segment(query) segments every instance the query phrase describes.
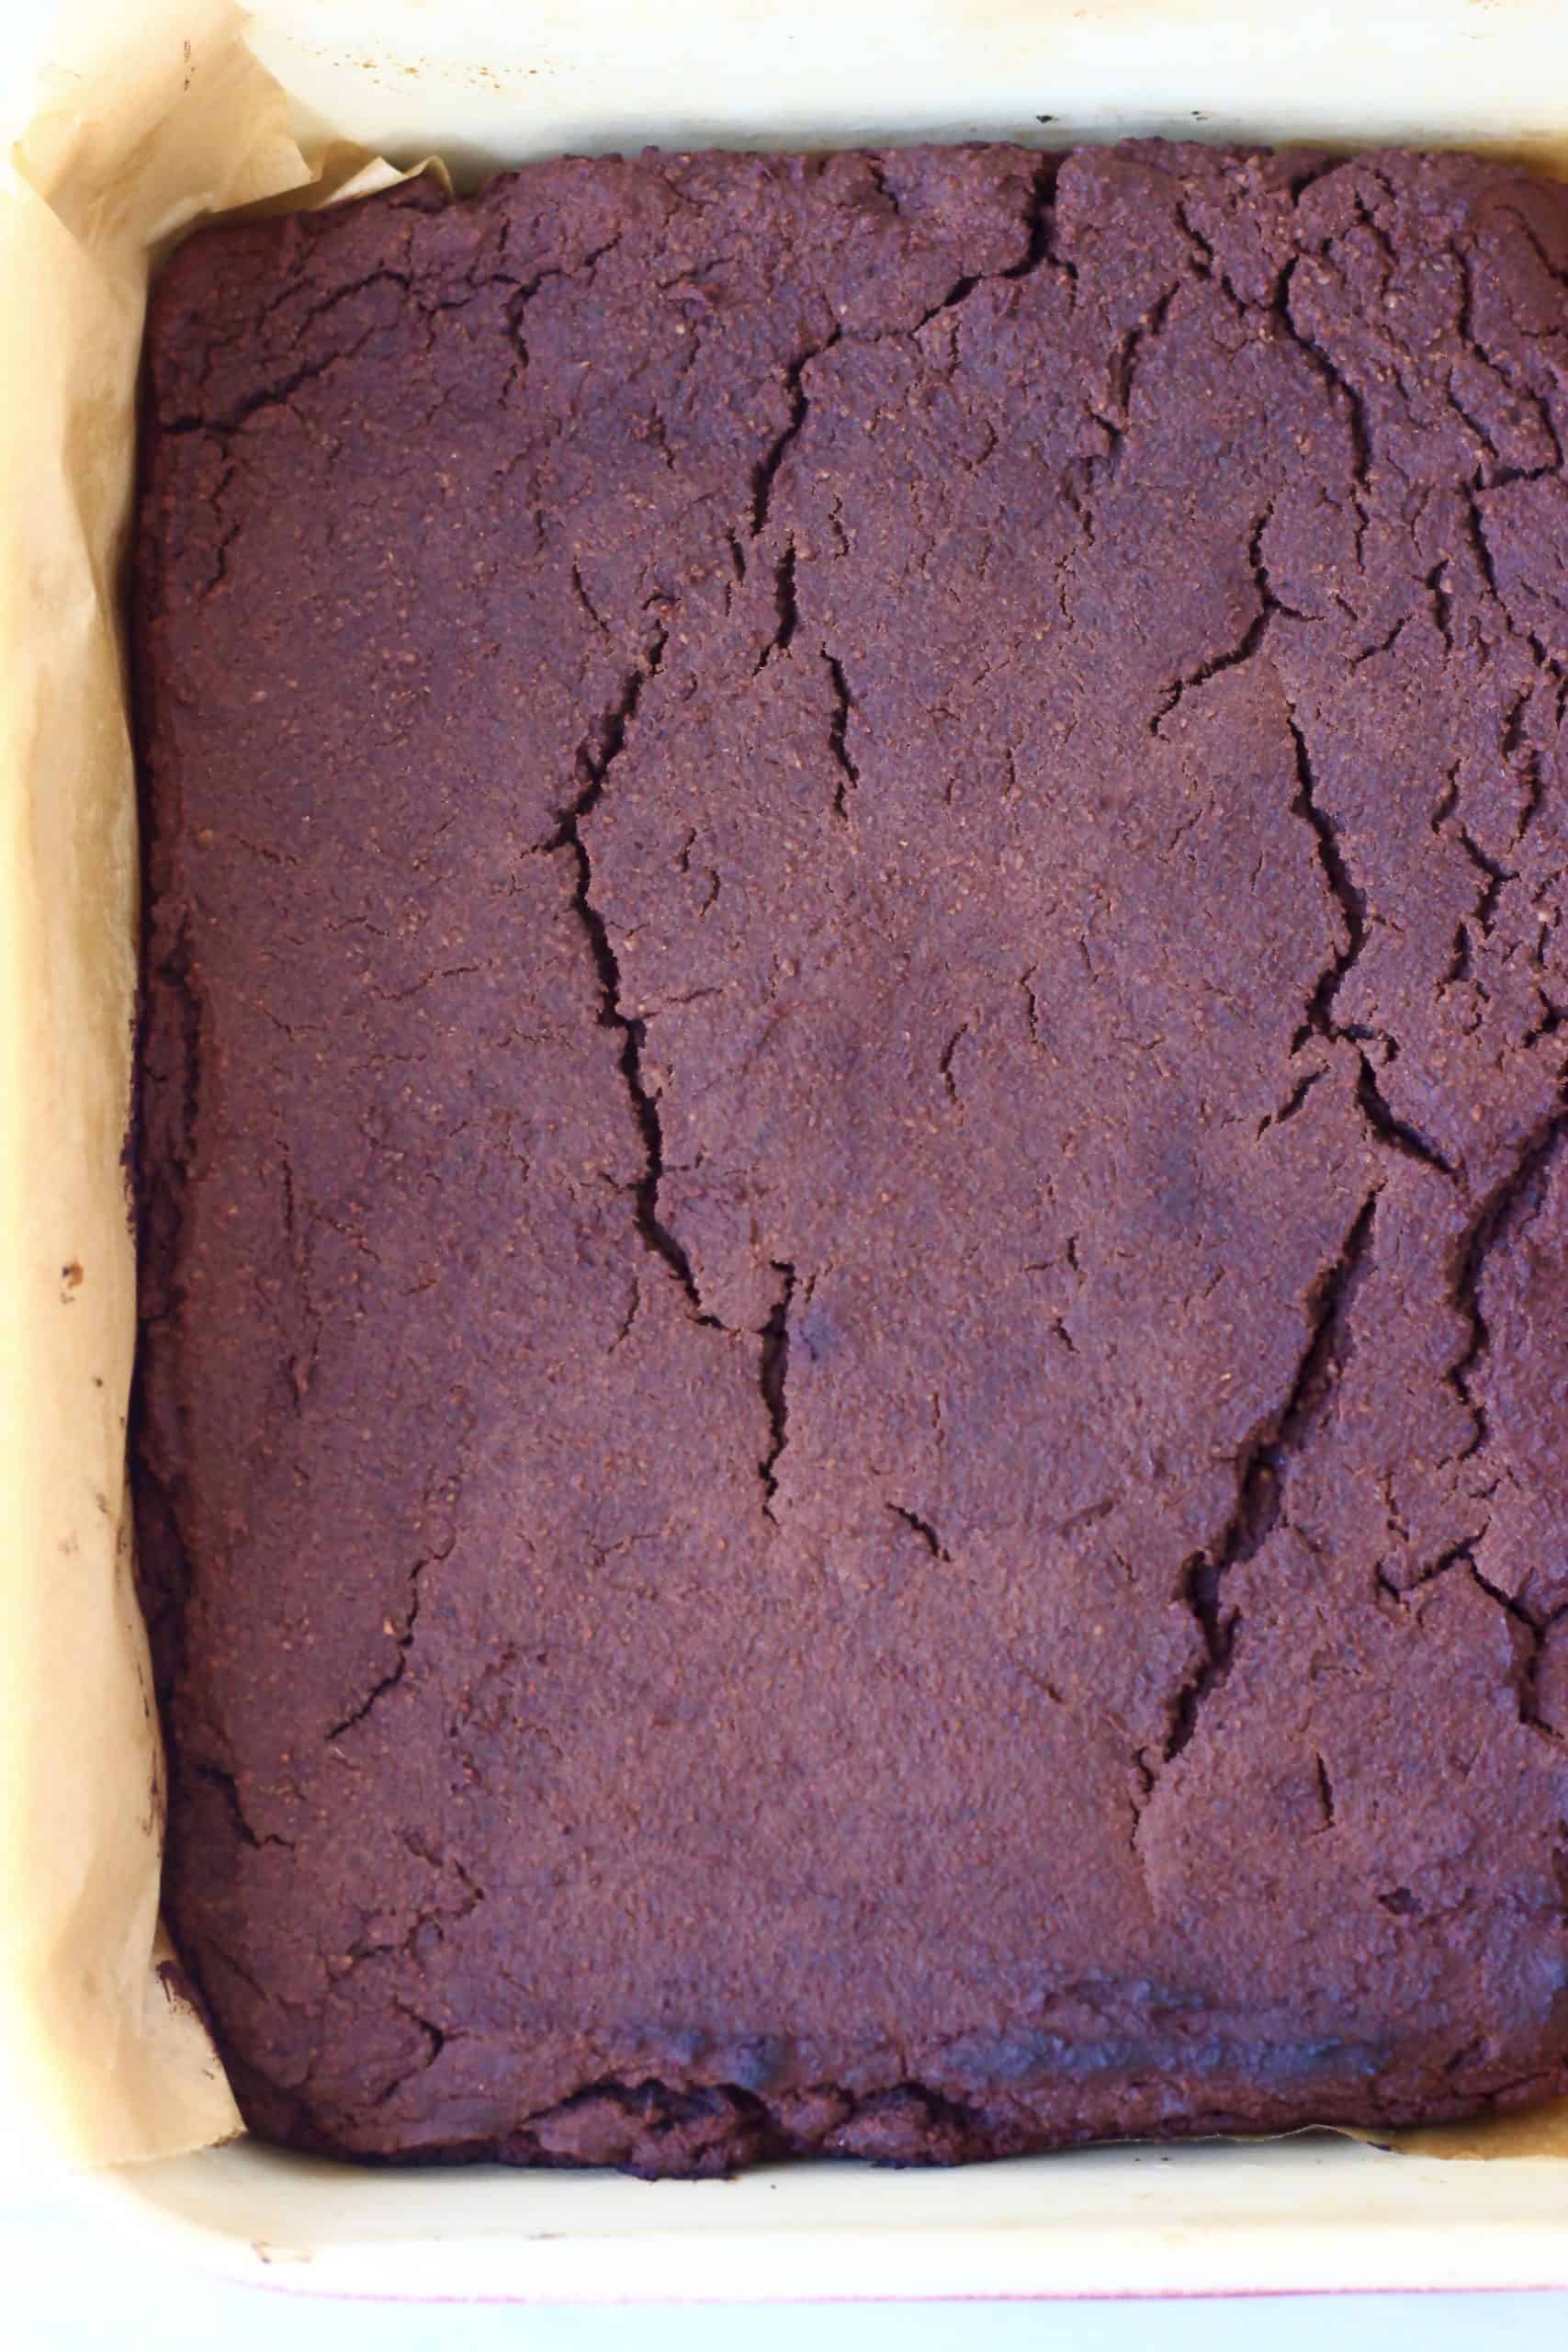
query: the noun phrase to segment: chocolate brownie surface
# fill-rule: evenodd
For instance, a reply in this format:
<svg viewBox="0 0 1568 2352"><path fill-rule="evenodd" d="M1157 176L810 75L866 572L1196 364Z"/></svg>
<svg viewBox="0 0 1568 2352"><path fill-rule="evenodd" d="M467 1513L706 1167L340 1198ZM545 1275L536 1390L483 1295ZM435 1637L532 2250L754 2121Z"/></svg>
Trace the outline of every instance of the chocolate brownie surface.
<svg viewBox="0 0 1568 2352"><path fill-rule="evenodd" d="M168 1906L254 2127L305 2148L705 2171L801 2149L938 2162L1119 2134L1434 2118L1568 2086L1568 1254L1562 713L1568 670L1568 191L1466 158L1278 156L1142 144L1050 160L1009 148L793 158L665 156L536 165L457 205L430 188L191 239L154 299L134 618L151 886L141 1121L144 1347L136 1461L141 1545L172 1750Z"/></svg>

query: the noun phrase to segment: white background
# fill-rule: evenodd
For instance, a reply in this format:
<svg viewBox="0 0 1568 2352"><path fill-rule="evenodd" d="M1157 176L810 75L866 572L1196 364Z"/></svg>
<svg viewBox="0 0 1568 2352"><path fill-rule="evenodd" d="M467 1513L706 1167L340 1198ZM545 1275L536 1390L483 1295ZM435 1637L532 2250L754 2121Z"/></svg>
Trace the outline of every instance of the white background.
<svg viewBox="0 0 1568 2352"><path fill-rule="evenodd" d="M18 2352L56 2346L70 2351L249 2352L283 2346L295 2352L421 2352L536 2346L546 2352L602 2352L623 2344L642 2352L778 2352L798 2346L820 2352L1021 2352L1026 2347L1065 2347L1073 2352L1239 2352L1255 2345L1268 2352L1366 2352L1418 2346L1421 2352L1471 2352L1471 2346L1568 2347L1568 2295L1402 2296L1059 2304L601 2307L349 2304L232 2285L169 2265L106 2233L100 2211L79 2208L68 2181L51 2180L33 2152L19 2150L0 2121L0 2335ZM0 20L0 106L16 89L49 11L29 9L24 19ZM0 311L0 335L21 325Z"/></svg>

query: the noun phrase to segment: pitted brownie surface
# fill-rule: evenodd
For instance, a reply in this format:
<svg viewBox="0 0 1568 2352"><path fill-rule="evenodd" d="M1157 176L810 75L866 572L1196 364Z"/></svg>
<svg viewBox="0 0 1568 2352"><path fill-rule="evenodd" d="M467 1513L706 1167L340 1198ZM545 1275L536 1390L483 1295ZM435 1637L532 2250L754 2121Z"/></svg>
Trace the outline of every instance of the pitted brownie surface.
<svg viewBox="0 0 1568 2352"><path fill-rule="evenodd" d="M1563 1155L1568 809L1559 752L1568 661L1568 190L1468 158L1247 153L1148 142L1051 159L1007 147L804 158L705 154L536 164L459 204L430 188L193 237L154 292L135 593L135 663L151 882L140 1152L144 1337L136 1464L141 1546L172 1754L168 1908L253 2126L307 2149L707 2171L804 2150L942 2162L1102 2137L1438 2118L1568 2087L1568 1156Z"/></svg>

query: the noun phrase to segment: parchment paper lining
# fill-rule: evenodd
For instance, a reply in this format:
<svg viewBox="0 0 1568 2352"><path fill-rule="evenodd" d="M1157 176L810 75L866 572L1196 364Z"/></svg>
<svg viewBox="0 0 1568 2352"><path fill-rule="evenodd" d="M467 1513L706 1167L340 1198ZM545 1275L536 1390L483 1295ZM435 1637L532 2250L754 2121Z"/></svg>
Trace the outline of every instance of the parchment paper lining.
<svg viewBox="0 0 1568 2352"><path fill-rule="evenodd" d="M395 183L405 173L321 124L305 134L284 90L241 40L242 17L219 0L153 0L128 45L123 10L69 8L54 40L59 64L0 181L0 272L12 345L0 382L0 470L10 513L0 568L0 1093L11 1128L0 1162L0 1494L6 1506L0 1681L0 2063L13 2115L83 2163L172 2154L220 2143L241 2129L233 2098L157 1923L163 1770L142 1630L132 1594L124 1438L134 1338L132 1250L121 1158L130 1087L137 917L136 816L117 605L133 477L136 368L150 269L188 226L215 212L342 201ZM267 53L321 83L327 24L370 26L371 119L397 131L426 88L435 128L481 164L562 147L624 144L627 74L596 138L533 86L541 69L513 53L502 67L376 48L382 11L335 5L310 18L316 45L299 45L297 9L262 11ZM770 119L756 80L727 86L722 57L709 67L715 96L682 92L680 125L655 101L642 134L752 144L802 138L784 97ZM1568 2102L1515 2116L1397 2136L1402 2149L1453 2156L1568 2155ZM1131 32L1191 30L1190 6L1033 7L1031 34L1060 34L1068 84L1086 12L1104 37L1104 73ZM902 134L1042 136L1050 108L998 120L931 119L929 100ZM1292 119L1288 94L1207 132L1322 133L1308 87ZM1176 125L1096 107L1078 92L1051 137ZM879 124L830 120L825 96L819 143L900 132L897 96ZM1565 141L1521 120L1501 143L1559 164ZM446 11L444 38L489 59L470 7ZM716 12L691 6L681 18L717 46ZM1343 128L1348 138L1400 134L1386 119ZM1470 144L1500 144L1484 110ZM523 12L570 28L570 9ZM1454 51L1453 87L1475 59ZM970 12L935 10L947 32Z"/></svg>

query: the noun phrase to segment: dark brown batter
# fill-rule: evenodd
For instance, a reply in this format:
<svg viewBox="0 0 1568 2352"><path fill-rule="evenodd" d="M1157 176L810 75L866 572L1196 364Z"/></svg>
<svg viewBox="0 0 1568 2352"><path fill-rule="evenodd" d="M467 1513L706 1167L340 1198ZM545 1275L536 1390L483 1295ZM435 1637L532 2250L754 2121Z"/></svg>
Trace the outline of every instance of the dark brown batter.
<svg viewBox="0 0 1568 2352"><path fill-rule="evenodd" d="M1463 158L1264 156L1147 144L1050 160L1010 148L810 159L708 155L539 164L457 206L429 188L188 242L154 299L135 607L151 888L141 1130L145 1344L138 1455L141 1537L174 1758L168 1905L253 2126L301 2147L707 2171L798 2149L941 2162L1108 2135L1438 2117L1568 2086L1568 948L1561 727L1568 668L1568 190Z"/></svg>

